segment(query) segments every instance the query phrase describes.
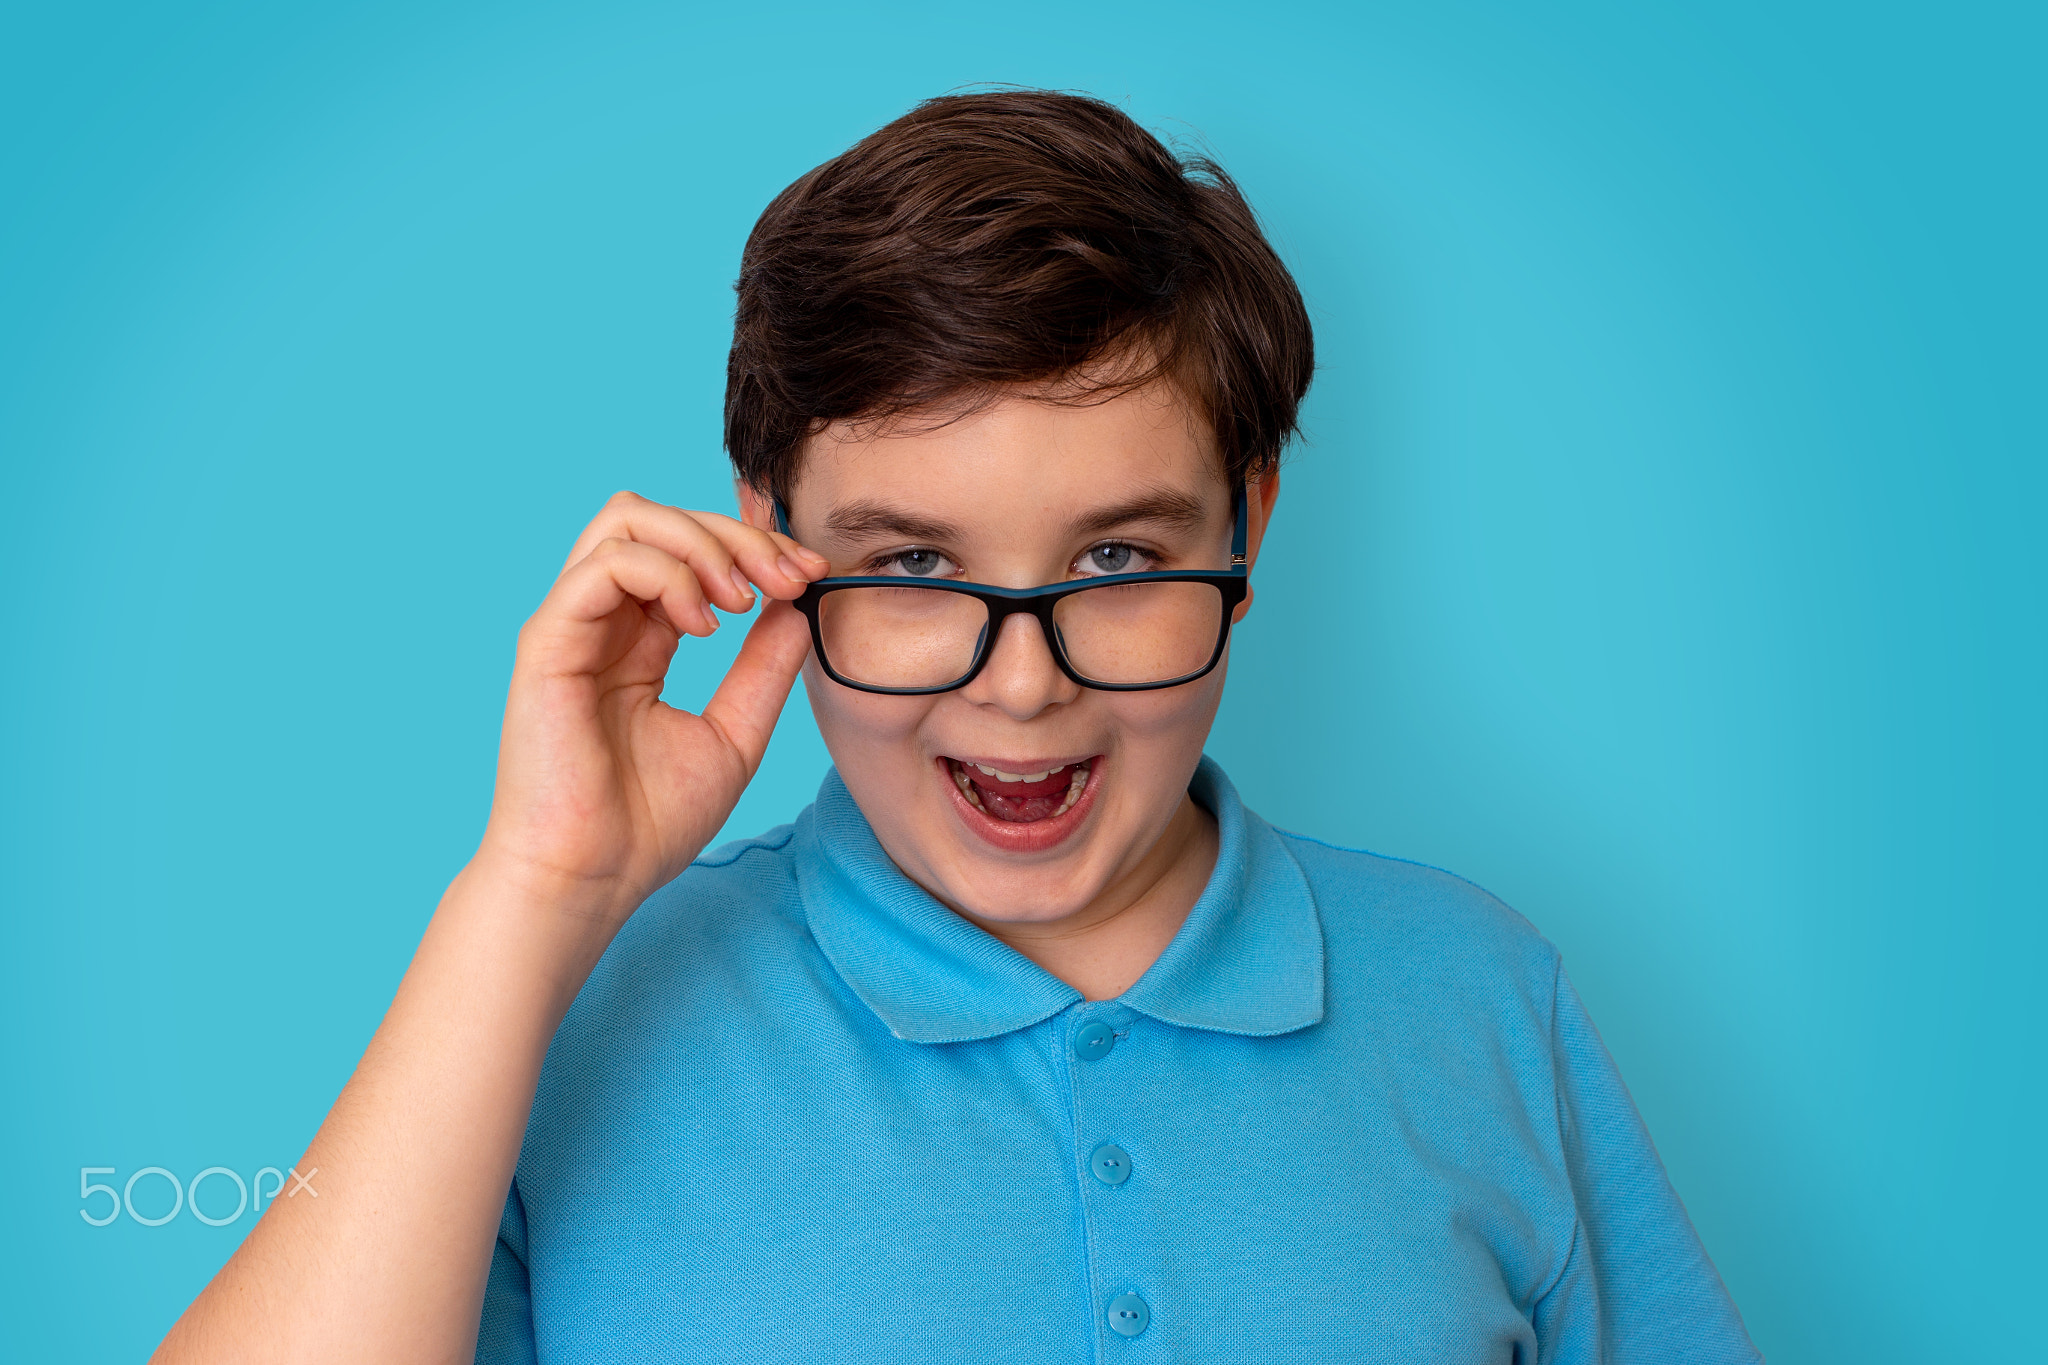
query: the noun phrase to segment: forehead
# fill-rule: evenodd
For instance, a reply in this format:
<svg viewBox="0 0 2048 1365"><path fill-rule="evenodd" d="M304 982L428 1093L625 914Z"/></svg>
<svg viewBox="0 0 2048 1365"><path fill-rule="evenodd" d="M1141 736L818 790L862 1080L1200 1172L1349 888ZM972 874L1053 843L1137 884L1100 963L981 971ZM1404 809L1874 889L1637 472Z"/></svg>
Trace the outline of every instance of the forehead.
<svg viewBox="0 0 2048 1365"><path fill-rule="evenodd" d="M837 423L809 439L793 491L796 501L820 513L849 500L885 497L892 503L969 516L1073 508L1112 501L1141 489L1171 489L1200 500L1227 491L1213 432L1202 415L1169 383L1156 383L1103 398L1058 403L1018 393L961 416L916 415L885 425Z"/></svg>

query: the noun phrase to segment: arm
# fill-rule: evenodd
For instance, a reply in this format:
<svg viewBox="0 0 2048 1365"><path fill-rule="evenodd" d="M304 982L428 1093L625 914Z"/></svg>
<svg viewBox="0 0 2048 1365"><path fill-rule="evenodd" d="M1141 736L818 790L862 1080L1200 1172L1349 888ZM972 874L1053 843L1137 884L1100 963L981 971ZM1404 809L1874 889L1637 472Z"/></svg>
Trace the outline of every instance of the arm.
<svg viewBox="0 0 2048 1365"><path fill-rule="evenodd" d="M754 773L809 643L801 617L787 603L827 566L793 541L715 514L682 512L621 493L584 532L543 604L522 630L505 716L491 817L477 853L444 894L385 1018L298 1168L320 1168L319 1197L274 1201L239 1249L174 1327L153 1358L158 1362L470 1361L497 1230L548 1042L617 929L648 894L678 874L719 829ZM743 612L755 599L748 580L770 599L730 671L700 716L670 708L658 696L681 633L708 636L718 625L708 603Z"/></svg>
<svg viewBox="0 0 2048 1365"><path fill-rule="evenodd" d="M1568 1364L1698 1362L1702 1365L1751 1365L1760 1360L1737 1311L1674 1190L1611 1057L1560 965L1554 987L1552 1042L1561 1148L1577 1214L1570 1254L1556 1281L1533 1307L1541 1361Z"/></svg>

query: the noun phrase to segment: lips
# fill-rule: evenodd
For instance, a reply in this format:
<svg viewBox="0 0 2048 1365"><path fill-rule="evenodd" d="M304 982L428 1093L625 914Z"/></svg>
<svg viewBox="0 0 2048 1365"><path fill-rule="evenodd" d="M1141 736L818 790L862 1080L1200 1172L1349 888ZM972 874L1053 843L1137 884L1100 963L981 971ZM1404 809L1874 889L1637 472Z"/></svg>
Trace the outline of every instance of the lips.
<svg viewBox="0 0 2048 1365"><path fill-rule="evenodd" d="M1084 822L1100 780L1100 756L1072 762L1048 763L1025 772L1008 764L943 757L939 761L949 781L957 814L976 834L1007 851L1026 852L1042 850L1063 841Z"/></svg>

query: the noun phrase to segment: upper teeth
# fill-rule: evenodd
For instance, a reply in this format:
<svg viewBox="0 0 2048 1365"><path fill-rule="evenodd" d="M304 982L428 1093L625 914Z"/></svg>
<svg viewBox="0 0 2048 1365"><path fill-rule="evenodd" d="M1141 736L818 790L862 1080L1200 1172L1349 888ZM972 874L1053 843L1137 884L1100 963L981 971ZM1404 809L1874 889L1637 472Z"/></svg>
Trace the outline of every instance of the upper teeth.
<svg viewBox="0 0 2048 1365"><path fill-rule="evenodd" d="M1010 783L1033 783L1046 780L1049 776L1064 770L1064 766L1035 773L1023 774L1012 773L977 763L972 765L980 771L1000 781Z"/></svg>
<svg viewBox="0 0 2048 1365"><path fill-rule="evenodd" d="M1036 783L1067 770L1068 766L1074 766L1078 769L1079 765L1065 765L1034 773L1015 773L973 762L971 766L986 775L1004 783Z"/></svg>

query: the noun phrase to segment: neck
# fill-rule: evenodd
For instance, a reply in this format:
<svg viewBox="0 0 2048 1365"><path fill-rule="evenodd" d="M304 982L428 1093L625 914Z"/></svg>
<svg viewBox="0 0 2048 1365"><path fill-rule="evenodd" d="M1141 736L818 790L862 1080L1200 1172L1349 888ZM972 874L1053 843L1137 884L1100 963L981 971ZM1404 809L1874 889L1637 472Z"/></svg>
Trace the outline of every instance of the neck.
<svg viewBox="0 0 2048 1365"><path fill-rule="evenodd" d="M1218 854L1219 838L1215 818L1185 795L1166 830L1143 859L1079 911L1058 920L1033 923L997 922L962 912L963 916L1093 1001L1122 996L1150 967L1176 935L1210 878Z"/></svg>

